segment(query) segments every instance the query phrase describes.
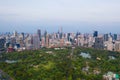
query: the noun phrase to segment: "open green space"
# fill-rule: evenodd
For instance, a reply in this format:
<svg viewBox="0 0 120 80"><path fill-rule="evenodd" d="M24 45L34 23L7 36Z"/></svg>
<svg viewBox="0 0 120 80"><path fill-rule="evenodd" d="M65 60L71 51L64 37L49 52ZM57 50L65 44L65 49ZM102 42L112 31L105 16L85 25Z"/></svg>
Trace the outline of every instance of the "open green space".
<svg viewBox="0 0 120 80"><path fill-rule="evenodd" d="M120 74L120 53L118 52L114 52L102 50L98 50L87 48L81 48L79 47L74 49L70 48L60 49L56 50L52 49L45 49L29 51L17 52L8 53L4 53L0 54L0 69L2 70L10 76L15 80L84 80L101 80L103 79L103 75L109 71L111 71L115 73ZM91 57L89 58L85 57L87 58L80 56L81 52L89 54ZM9 63L5 61L7 60L11 61L14 63Z"/></svg>

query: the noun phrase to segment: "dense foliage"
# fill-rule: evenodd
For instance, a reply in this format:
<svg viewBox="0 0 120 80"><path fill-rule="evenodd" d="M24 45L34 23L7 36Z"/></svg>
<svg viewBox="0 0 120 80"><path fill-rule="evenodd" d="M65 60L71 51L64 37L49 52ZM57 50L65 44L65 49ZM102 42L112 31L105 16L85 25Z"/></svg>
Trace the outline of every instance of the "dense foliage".
<svg viewBox="0 0 120 80"><path fill-rule="evenodd" d="M53 49L45 49L30 51L17 52L9 53L2 53L0 56L0 69L1 69L8 74L15 80L84 80L102 80L102 75L110 71L120 74L120 54L119 52L115 52L100 50L91 49L87 48L76 48L74 49L70 48L66 48L64 49L55 50ZM84 58L81 56L80 55L81 52L88 53L91 55L91 58ZM6 60L17 61L13 63L7 63ZM108 58L110 57L108 56L113 56L115 59ZM98 72L100 73L95 73Z"/></svg>

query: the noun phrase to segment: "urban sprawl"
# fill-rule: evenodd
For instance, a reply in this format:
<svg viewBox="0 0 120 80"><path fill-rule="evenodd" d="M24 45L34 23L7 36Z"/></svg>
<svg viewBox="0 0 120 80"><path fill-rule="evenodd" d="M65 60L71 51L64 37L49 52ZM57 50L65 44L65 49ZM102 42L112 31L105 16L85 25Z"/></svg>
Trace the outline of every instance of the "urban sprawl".
<svg viewBox="0 0 120 80"><path fill-rule="evenodd" d="M108 34L99 34L98 31L94 31L93 34L89 34L87 33L83 34L79 32L75 33L63 33L62 30L55 33L48 34L47 31L44 31L42 35L41 32L41 31L42 30L38 29L35 34L21 33L17 33L17 31L15 31L12 33L4 33L0 34L0 53L3 52L11 52L15 51L32 50L36 50L42 48L59 48L70 47L74 46L74 47L78 46L82 47L86 47L98 49L113 51L120 51L120 35L118 34L106 33Z"/></svg>

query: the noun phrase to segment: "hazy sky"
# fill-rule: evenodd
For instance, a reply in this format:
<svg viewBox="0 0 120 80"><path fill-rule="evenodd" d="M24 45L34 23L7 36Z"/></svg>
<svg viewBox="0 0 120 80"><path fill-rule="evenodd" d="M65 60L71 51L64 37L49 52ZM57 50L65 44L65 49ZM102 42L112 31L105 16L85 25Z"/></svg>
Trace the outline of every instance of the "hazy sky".
<svg viewBox="0 0 120 80"><path fill-rule="evenodd" d="M78 31L83 32L92 32L93 30L97 30L102 33L111 32L120 33L120 0L0 0L0 32L6 32L10 31L11 32L15 30L16 30L19 32L28 32L35 33L38 28L44 31L45 30L50 31L48 32L57 31L62 27L64 32L74 32Z"/></svg>

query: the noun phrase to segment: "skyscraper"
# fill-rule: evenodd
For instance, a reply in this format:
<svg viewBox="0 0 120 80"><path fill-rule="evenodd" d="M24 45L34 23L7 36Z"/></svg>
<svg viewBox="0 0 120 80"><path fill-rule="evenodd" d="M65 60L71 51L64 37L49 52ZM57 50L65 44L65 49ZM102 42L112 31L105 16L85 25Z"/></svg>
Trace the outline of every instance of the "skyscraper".
<svg viewBox="0 0 120 80"><path fill-rule="evenodd" d="M38 35L40 42L41 40L41 30L39 29L37 31L37 35Z"/></svg>
<svg viewBox="0 0 120 80"><path fill-rule="evenodd" d="M21 34L24 41L25 37L25 36L23 32Z"/></svg>
<svg viewBox="0 0 120 80"><path fill-rule="evenodd" d="M46 43L47 31L45 30L44 34L45 40L45 45Z"/></svg>
<svg viewBox="0 0 120 80"><path fill-rule="evenodd" d="M1 38L0 41L0 48L4 48L5 40L5 38Z"/></svg>
<svg viewBox="0 0 120 80"><path fill-rule="evenodd" d="M95 49L104 49L104 42L102 37L97 37L96 39L95 37L95 42L93 46Z"/></svg>
<svg viewBox="0 0 120 80"><path fill-rule="evenodd" d="M104 34L104 41L108 41L109 37L109 35L108 34Z"/></svg>
<svg viewBox="0 0 120 80"><path fill-rule="evenodd" d="M31 50L29 49L33 49L33 37L34 36L30 35L25 39L25 43L26 49Z"/></svg>
<svg viewBox="0 0 120 80"><path fill-rule="evenodd" d="M46 47L49 47L49 35L46 35L46 41L45 44L46 42Z"/></svg>
<svg viewBox="0 0 120 80"><path fill-rule="evenodd" d="M70 33L68 33L67 36L67 40L70 41Z"/></svg>
<svg viewBox="0 0 120 80"><path fill-rule="evenodd" d="M94 37L98 37L98 31L94 31L93 36Z"/></svg>
<svg viewBox="0 0 120 80"><path fill-rule="evenodd" d="M14 35L16 38L18 34L17 31L14 31Z"/></svg>
<svg viewBox="0 0 120 80"><path fill-rule="evenodd" d="M117 34L114 34L113 36L113 40L117 40Z"/></svg>
<svg viewBox="0 0 120 80"><path fill-rule="evenodd" d="M33 49L39 49L40 48L40 44L39 37L38 35L33 35Z"/></svg>
<svg viewBox="0 0 120 80"><path fill-rule="evenodd" d="M62 38L62 33L63 35L62 28L61 26L61 30L59 36L61 40Z"/></svg>

